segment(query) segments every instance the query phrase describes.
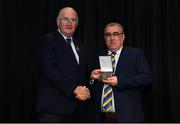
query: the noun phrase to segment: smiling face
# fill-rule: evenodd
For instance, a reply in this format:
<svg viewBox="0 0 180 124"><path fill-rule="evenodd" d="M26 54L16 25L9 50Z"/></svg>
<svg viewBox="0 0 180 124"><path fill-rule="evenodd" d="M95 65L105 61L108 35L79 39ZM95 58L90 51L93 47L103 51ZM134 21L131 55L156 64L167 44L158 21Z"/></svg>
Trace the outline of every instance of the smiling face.
<svg viewBox="0 0 180 124"><path fill-rule="evenodd" d="M105 43L107 47L110 51L114 52L118 50L122 47L124 42L125 36L123 29L123 27L117 23L111 23L107 25L104 30L104 35Z"/></svg>
<svg viewBox="0 0 180 124"><path fill-rule="evenodd" d="M67 7L65 8L64 8L61 10L60 10L57 20L57 25L60 31L67 37L68 37L72 36L75 32L78 25L78 17L77 13L73 8Z"/></svg>

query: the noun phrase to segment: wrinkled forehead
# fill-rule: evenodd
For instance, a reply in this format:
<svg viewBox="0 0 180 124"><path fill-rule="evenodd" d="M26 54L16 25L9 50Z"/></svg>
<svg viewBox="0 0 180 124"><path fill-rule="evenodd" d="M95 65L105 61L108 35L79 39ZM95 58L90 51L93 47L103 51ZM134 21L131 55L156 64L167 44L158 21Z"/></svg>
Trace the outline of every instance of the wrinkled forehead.
<svg viewBox="0 0 180 124"><path fill-rule="evenodd" d="M121 32L122 30L119 26L115 25L111 26L107 26L104 31L104 33L110 32L109 33L117 32Z"/></svg>

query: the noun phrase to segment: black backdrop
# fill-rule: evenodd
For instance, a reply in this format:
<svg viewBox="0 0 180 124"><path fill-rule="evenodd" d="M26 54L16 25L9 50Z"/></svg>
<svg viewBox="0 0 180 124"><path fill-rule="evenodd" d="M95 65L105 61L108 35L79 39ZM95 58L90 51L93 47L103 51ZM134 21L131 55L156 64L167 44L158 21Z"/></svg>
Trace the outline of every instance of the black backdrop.
<svg viewBox="0 0 180 124"><path fill-rule="evenodd" d="M109 21L117 21L123 24L126 32L126 38L125 45L135 47L142 48L146 54L154 76L154 80L152 88L147 91L146 96L144 100L145 104L145 111L148 122L180 122L180 54L180 46L178 42L180 42L180 6L179 0L95 0L25 0L1 0L0 3L0 97L0 122L35 122L35 114L34 109L35 103L36 89L38 77L37 50L39 43L38 38L44 33L56 30L56 19L59 9L65 6L72 6L78 11L80 19L80 25L76 34L82 41L86 49L87 61L91 62L93 55L98 51L104 48L103 37L103 28Z"/></svg>

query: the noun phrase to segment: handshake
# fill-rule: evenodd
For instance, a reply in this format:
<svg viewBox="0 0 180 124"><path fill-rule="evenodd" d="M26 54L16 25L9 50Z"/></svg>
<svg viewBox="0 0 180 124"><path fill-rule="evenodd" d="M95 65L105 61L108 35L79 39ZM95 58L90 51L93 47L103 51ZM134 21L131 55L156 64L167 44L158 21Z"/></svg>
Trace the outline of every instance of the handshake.
<svg viewBox="0 0 180 124"><path fill-rule="evenodd" d="M79 100L84 101L90 98L90 93L89 89L85 86L77 86L73 93L75 94L75 98L77 98Z"/></svg>

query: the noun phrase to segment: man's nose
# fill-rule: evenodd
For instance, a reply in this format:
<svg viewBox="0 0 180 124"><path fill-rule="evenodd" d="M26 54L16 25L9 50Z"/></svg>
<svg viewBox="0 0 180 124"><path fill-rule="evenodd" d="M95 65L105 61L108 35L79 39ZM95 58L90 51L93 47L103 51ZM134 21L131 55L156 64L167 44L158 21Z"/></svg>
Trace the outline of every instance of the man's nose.
<svg viewBox="0 0 180 124"><path fill-rule="evenodd" d="M114 40L114 35L112 33L110 36L111 41L112 40Z"/></svg>
<svg viewBox="0 0 180 124"><path fill-rule="evenodd" d="M71 25L72 23L72 21L70 19L68 22L68 25Z"/></svg>

